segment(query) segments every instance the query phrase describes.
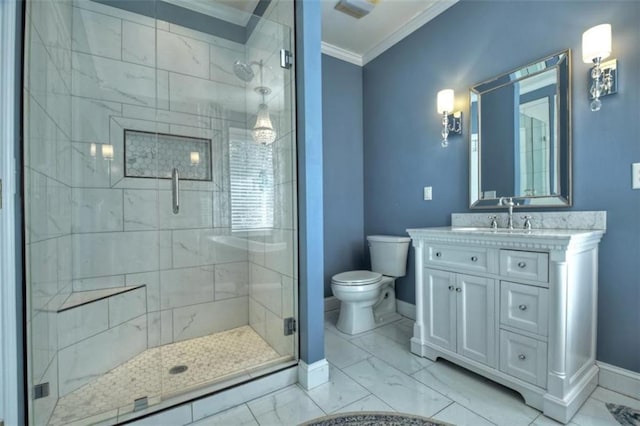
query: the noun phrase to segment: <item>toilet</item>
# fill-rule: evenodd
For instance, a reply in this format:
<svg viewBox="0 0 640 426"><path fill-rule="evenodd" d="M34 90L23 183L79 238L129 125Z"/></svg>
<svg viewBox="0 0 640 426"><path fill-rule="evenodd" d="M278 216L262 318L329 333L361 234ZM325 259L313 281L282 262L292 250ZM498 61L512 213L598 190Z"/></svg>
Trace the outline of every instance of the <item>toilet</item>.
<svg viewBox="0 0 640 426"><path fill-rule="evenodd" d="M400 318L396 311L395 286L395 279L406 274L407 255L410 241L410 237L374 235L367 237L371 260L371 271L361 270L344 272L337 274L332 277L331 287L334 295L340 302L340 312L336 327L345 334L356 334L371 330Z"/></svg>

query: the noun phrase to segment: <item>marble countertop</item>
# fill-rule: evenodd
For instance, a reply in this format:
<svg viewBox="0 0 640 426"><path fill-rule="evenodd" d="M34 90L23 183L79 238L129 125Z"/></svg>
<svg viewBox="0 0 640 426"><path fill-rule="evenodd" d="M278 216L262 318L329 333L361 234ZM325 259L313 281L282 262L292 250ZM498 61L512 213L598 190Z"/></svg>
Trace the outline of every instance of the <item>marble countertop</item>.
<svg viewBox="0 0 640 426"><path fill-rule="evenodd" d="M495 236L544 237L569 237L581 235L586 235L595 233L603 234L604 230L566 229L537 229L527 230L520 228L511 230L504 228L492 229L488 227L463 227L448 226L446 227L431 227L407 229L408 234L417 233L450 233L489 236Z"/></svg>

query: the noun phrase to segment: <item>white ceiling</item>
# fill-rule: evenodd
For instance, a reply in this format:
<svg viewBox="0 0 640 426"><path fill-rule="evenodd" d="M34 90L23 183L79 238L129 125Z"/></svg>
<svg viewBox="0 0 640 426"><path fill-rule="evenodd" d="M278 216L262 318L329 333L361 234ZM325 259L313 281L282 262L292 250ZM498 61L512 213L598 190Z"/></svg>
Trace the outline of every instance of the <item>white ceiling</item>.
<svg viewBox="0 0 640 426"><path fill-rule="evenodd" d="M322 10L322 52L338 58L362 66L395 44L456 3L459 0L366 0L376 4L372 11L364 17L358 19L334 9L339 0L321 0ZM163 0L171 3L231 22L235 24L245 26L258 3L258 0Z"/></svg>
<svg viewBox="0 0 640 426"><path fill-rule="evenodd" d="M459 0L379 0L374 9L367 15L359 19L354 18L335 9L338 0L322 0L322 52L358 65L364 65L436 16L455 4Z"/></svg>

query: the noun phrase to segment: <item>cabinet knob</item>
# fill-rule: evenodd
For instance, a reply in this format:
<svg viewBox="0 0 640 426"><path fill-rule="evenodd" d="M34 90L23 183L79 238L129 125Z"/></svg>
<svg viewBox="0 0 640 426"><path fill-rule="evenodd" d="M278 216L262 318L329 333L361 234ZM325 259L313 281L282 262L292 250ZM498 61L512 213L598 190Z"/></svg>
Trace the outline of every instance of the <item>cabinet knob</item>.
<svg viewBox="0 0 640 426"><path fill-rule="evenodd" d="M526 355L522 354L519 354L518 357L520 360L524 360L526 359Z"/></svg>
<svg viewBox="0 0 640 426"><path fill-rule="evenodd" d="M478 258L476 256L472 256L471 259L472 262L477 262Z"/></svg>
<svg viewBox="0 0 640 426"><path fill-rule="evenodd" d="M450 285L449 287L448 285L448 289L451 291L452 291L454 290L454 286Z"/></svg>
<svg viewBox="0 0 640 426"><path fill-rule="evenodd" d="M460 292L463 290L459 287L457 287L456 290L456 292Z"/></svg>
<svg viewBox="0 0 640 426"><path fill-rule="evenodd" d="M519 261L521 262L518 262L517 266L522 269L526 267L526 263L523 261Z"/></svg>
<svg viewBox="0 0 640 426"><path fill-rule="evenodd" d="M435 255L437 257L441 257L441 252L436 252Z"/></svg>
<svg viewBox="0 0 640 426"><path fill-rule="evenodd" d="M518 306L519 310L524 311L528 310L527 309L527 305L523 304L521 304Z"/></svg>

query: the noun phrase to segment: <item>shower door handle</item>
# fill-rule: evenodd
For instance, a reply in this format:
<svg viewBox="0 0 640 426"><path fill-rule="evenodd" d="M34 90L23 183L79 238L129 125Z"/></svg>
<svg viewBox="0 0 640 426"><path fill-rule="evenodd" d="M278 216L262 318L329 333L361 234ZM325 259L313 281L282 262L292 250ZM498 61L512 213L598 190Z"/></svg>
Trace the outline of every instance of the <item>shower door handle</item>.
<svg viewBox="0 0 640 426"><path fill-rule="evenodd" d="M173 214L179 214L179 174L177 168L173 168L172 173L172 204Z"/></svg>

